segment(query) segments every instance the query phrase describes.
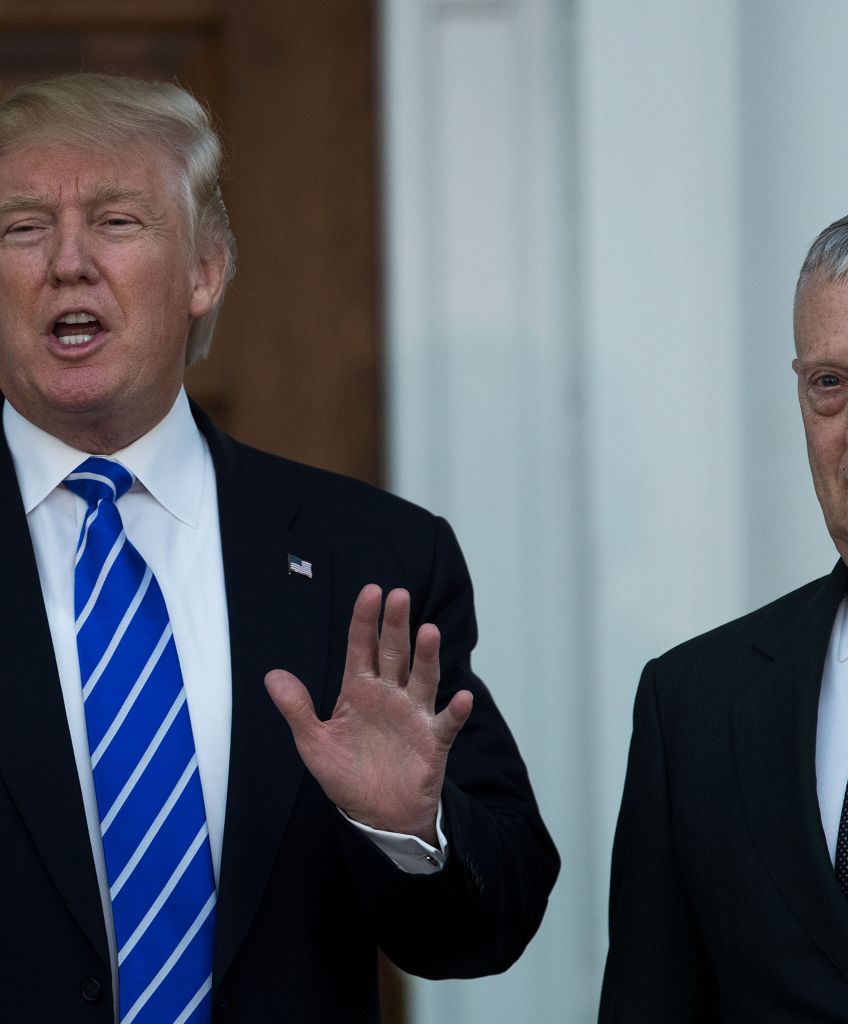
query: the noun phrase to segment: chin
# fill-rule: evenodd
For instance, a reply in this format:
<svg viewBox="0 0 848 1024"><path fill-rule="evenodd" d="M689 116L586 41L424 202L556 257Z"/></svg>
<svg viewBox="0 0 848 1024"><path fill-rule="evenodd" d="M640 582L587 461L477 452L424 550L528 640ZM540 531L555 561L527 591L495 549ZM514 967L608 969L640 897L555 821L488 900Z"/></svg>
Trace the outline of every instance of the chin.
<svg viewBox="0 0 848 1024"><path fill-rule="evenodd" d="M46 404L56 409L71 412L84 412L108 406L119 397L122 392L119 382L110 375L103 372L81 367L55 375L47 382L41 393Z"/></svg>

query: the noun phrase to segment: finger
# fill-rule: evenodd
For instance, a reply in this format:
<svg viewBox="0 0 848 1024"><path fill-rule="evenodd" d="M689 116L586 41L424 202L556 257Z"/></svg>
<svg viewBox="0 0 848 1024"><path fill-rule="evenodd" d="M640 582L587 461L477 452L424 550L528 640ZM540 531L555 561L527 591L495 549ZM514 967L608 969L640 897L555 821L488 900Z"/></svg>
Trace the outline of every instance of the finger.
<svg viewBox="0 0 848 1024"><path fill-rule="evenodd" d="M265 685L271 699L290 726L298 748L307 747L312 744L321 724L315 713L313 703L309 692L296 676L284 670L274 670L265 675Z"/></svg>
<svg viewBox="0 0 848 1024"><path fill-rule="evenodd" d="M386 600L378 651L379 674L383 682L404 686L409 676L410 648L409 625L410 595L405 589L394 589L389 594Z"/></svg>
<svg viewBox="0 0 848 1024"><path fill-rule="evenodd" d="M378 672L378 640L377 625L382 602L382 589L374 584L367 584L360 592L354 605L348 636L348 642L344 672L346 677L353 676L375 676Z"/></svg>
<svg viewBox="0 0 848 1024"><path fill-rule="evenodd" d="M459 690L451 699L448 705L433 719L432 728L435 735L441 742L450 747L458 734L467 721L471 713L473 705L473 696L469 690Z"/></svg>
<svg viewBox="0 0 848 1024"><path fill-rule="evenodd" d="M439 652L440 648L440 632L434 624L426 623L420 626L416 637L415 654L407 686L409 697L433 712L440 676Z"/></svg>

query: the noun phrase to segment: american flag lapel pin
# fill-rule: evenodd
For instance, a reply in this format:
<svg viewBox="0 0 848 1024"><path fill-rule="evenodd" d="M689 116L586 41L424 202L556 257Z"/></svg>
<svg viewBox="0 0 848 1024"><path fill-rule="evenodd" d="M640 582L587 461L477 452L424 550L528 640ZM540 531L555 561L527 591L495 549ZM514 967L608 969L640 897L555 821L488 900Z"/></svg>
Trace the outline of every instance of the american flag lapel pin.
<svg viewBox="0 0 848 1024"><path fill-rule="evenodd" d="M311 579L313 578L312 563L303 559L289 552L287 556L288 564L288 575L295 574Z"/></svg>

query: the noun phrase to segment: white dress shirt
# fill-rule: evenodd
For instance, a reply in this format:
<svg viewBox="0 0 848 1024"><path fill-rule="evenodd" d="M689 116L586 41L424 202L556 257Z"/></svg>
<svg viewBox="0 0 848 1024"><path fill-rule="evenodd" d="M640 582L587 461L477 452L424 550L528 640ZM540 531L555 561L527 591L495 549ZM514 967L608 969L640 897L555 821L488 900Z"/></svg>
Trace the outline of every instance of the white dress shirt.
<svg viewBox="0 0 848 1024"><path fill-rule="evenodd" d="M816 746L816 762L817 790L821 817L831 861L835 863L835 852L843 802L848 781L848 598L843 598L834 621L824 667L819 701Z"/></svg>
<svg viewBox="0 0 848 1024"><path fill-rule="evenodd" d="M181 393L170 413L154 429L114 456L137 478L119 506L126 533L155 574L167 604L180 661L196 749L216 883L219 876L228 776L231 712L231 683L229 637L214 471L206 443L194 424L185 394ZM116 961L109 892L87 736L74 625L74 555L86 508L85 501L60 484L89 454L74 449L25 420L7 401L3 411L3 425L17 474L34 549L76 762L101 894L114 973Z"/></svg>
<svg viewBox="0 0 848 1024"><path fill-rule="evenodd" d="M179 656L197 754L216 884L219 878L227 790L232 706L229 635L214 466L205 440L195 423L183 390L169 413L153 430L114 455L137 479L118 505L126 534L155 574L164 595ZM107 876L87 736L74 625L74 555L86 508L85 501L60 484L89 454L72 448L30 423L6 401L3 408L3 425L17 475L35 554L80 783L106 923L113 973L116 977L116 954ZM447 853L439 812L440 851L413 837L381 832L355 822L403 871L425 873L440 869Z"/></svg>

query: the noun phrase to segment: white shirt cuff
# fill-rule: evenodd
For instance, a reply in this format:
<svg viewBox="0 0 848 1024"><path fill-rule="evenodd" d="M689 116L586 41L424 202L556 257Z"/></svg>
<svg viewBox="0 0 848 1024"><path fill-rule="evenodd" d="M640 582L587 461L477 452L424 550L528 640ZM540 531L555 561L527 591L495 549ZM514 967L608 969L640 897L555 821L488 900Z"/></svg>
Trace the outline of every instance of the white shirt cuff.
<svg viewBox="0 0 848 1024"><path fill-rule="evenodd" d="M442 804L440 800L438 807L436 826L439 847L434 847L415 836L384 831L362 824L351 818L339 808L339 813L364 835L402 871L412 874L434 874L443 868L448 851L447 842L442 826Z"/></svg>

